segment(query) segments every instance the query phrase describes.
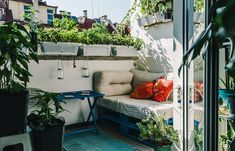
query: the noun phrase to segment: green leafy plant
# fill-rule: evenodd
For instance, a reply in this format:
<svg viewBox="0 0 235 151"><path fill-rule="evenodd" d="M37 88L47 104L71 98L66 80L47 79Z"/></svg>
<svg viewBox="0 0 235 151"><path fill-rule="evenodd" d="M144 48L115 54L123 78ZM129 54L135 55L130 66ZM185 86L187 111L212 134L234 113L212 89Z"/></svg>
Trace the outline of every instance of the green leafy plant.
<svg viewBox="0 0 235 151"><path fill-rule="evenodd" d="M229 149L232 142L235 138L235 132L232 125L232 121L228 120L228 126L227 133L220 135L220 141L222 144L223 149L225 149L225 146L229 147L227 148Z"/></svg>
<svg viewBox="0 0 235 151"><path fill-rule="evenodd" d="M58 98L60 97L58 93L55 93L43 91L39 90L41 91L38 91L40 94L30 98L30 100L32 100L36 101L36 103L34 107L34 111L28 116L28 121L34 125L38 130L42 130L49 126L54 126L58 124L58 120L57 116L64 111L63 106L62 108L61 103L66 103ZM53 103L53 107L52 105Z"/></svg>
<svg viewBox="0 0 235 151"><path fill-rule="evenodd" d="M204 7L204 0L194 0L194 12L202 12L202 11Z"/></svg>
<svg viewBox="0 0 235 151"><path fill-rule="evenodd" d="M129 9L121 22L122 24L126 25L130 25L130 21L131 15L133 15L134 14L136 19L137 16L139 15L135 13L138 13L136 12L137 8L139 5L137 4L137 0L135 0L132 5L130 9Z"/></svg>
<svg viewBox="0 0 235 151"><path fill-rule="evenodd" d="M76 26L76 22L69 17L65 11L62 15L62 19L57 19L57 18L53 20L53 24L55 28L59 28L61 30L68 30L68 31L77 29Z"/></svg>
<svg viewBox="0 0 235 151"><path fill-rule="evenodd" d="M141 12L143 15L147 15L147 14L151 15L156 12L158 12L162 14L166 13L168 8L167 7L165 3L165 1L161 0L141 0Z"/></svg>
<svg viewBox="0 0 235 151"><path fill-rule="evenodd" d="M138 50L140 50L142 46L142 40L137 38L131 37L131 35L125 35L121 32L110 34L107 29L103 24L94 24L92 28L86 30L80 31L76 29L66 30L58 28L46 28L43 30L39 32L38 36L40 40L40 41L55 42L71 42L87 44L103 44L118 45L133 46Z"/></svg>
<svg viewBox="0 0 235 151"><path fill-rule="evenodd" d="M153 113L151 112L147 118L142 120L141 122L137 123L137 125L140 130L140 137L144 140L149 140L155 144L159 146L163 146L170 145L179 141L178 132L175 130L174 130L173 126L169 125L167 125L166 121L164 118L157 116Z"/></svg>
<svg viewBox="0 0 235 151"><path fill-rule="evenodd" d="M37 17L36 18L36 13L39 12L32 7L29 8L29 13L25 13L23 16L24 18L24 22L25 20L26 24L29 28L30 32L38 33L38 31L40 27L40 23Z"/></svg>
<svg viewBox="0 0 235 151"><path fill-rule="evenodd" d="M0 54L1 52L0 59L0 89L5 89L15 91L19 91L25 89L29 80L29 78L31 75L28 68L28 65L30 58L37 62L38 64L38 60L37 55L35 52L35 46L32 45L31 40L31 36L25 28L25 27L16 23L5 23L1 25L0 26ZM28 51L26 54L26 50Z"/></svg>
<svg viewBox="0 0 235 151"><path fill-rule="evenodd" d="M210 23L209 24L204 31L200 34L198 38L192 46L186 53L183 57L183 63L179 69L179 75L180 73L183 65L189 65L197 56L202 55L200 54L205 55L206 52L208 47L208 44L210 44L212 39L214 40L217 47L221 48L223 44L228 38L231 39L231 40L234 45L234 38L233 38L235 23L235 16L233 12L234 12L235 8L235 0L230 0L228 1L220 1L214 4L211 9L210 19ZM235 55L232 56L232 57L226 65L225 68L229 75L233 77L235 77ZM231 47L232 51L234 50L233 46L232 48Z"/></svg>
<svg viewBox="0 0 235 151"><path fill-rule="evenodd" d="M194 130L194 141L197 149L198 148L199 149L201 147L203 143L203 130L201 127L200 129Z"/></svg>

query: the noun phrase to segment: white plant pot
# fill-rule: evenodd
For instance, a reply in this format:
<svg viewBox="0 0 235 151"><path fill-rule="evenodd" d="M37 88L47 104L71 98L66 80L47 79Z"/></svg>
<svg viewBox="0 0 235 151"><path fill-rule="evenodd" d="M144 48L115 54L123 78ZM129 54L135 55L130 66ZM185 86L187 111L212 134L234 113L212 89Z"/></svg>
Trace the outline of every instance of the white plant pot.
<svg viewBox="0 0 235 151"><path fill-rule="evenodd" d="M166 19L165 18L164 14L158 13L160 12L155 12L154 15L156 22L162 22Z"/></svg>
<svg viewBox="0 0 235 151"><path fill-rule="evenodd" d="M142 27L147 25L146 21L144 17L140 18L138 18L137 21L139 26Z"/></svg>
<svg viewBox="0 0 235 151"><path fill-rule="evenodd" d="M68 55L77 55L78 47L81 44L75 43L66 43L58 42L60 43L47 42L43 42L41 45L41 50L42 54L49 55L57 55L61 54Z"/></svg>
<svg viewBox="0 0 235 151"><path fill-rule="evenodd" d="M195 12L194 15L194 22L199 23L203 23L204 21L204 13L199 12Z"/></svg>
<svg viewBox="0 0 235 151"><path fill-rule="evenodd" d="M156 21L153 15L148 15L144 17L146 21L147 25L151 25L155 23L156 23Z"/></svg>
<svg viewBox="0 0 235 151"><path fill-rule="evenodd" d="M111 46L112 45L84 45L84 55L87 56L110 56Z"/></svg>
<svg viewBox="0 0 235 151"><path fill-rule="evenodd" d="M129 57L127 56L132 57L137 57L138 56L138 52L134 47L130 46L131 47L125 46L117 46L117 56L124 56Z"/></svg>

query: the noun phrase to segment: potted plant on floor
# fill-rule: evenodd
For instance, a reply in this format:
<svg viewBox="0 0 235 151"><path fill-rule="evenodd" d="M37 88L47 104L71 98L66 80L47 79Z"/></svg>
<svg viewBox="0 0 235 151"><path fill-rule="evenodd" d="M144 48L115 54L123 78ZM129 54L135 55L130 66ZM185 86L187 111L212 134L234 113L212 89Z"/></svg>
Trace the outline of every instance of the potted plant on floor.
<svg viewBox="0 0 235 151"><path fill-rule="evenodd" d="M201 128L199 129L194 130L194 141L196 149L196 151L203 151L203 129Z"/></svg>
<svg viewBox="0 0 235 151"><path fill-rule="evenodd" d="M179 141L178 132L175 130L174 129L172 125L167 125L167 123L165 119L161 117L157 116L153 113L150 113L148 117L147 118L142 120L141 122L137 123L137 125L140 130L140 135L141 139L150 141L153 143L155 151L171 151L171 148L173 143L177 143Z"/></svg>
<svg viewBox="0 0 235 151"><path fill-rule="evenodd" d="M226 121L228 122L227 125L228 125L227 132L228 133L222 134L220 136L220 143L222 143L222 147L223 151L231 150L233 151L235 148L234 144L235 145L234 139L235 137L235 132L233 127L232 125L232 121L230 120Z"/></svg>
<svg viewBox="0 0 235 151"><path fill-rule="evenodd" d="M35 52L36 47L31 43L31 36L26 29L22 26L16 23L10 22L12 23L5 23L0 25L0 86L0 99L1 97L0 106L0 117L1 121L0 128L0 136L12 135L13 134L24 133L26 130L27 102L28 102L28 92L26 89L27 84L31 75L28 68L28 65L30 58L37 62L38 62L37 54ZM23 49L28 50L27 54Z"/></svg>
<svg viewBox="0 0 235 151"><path fill-rule="evenodd" d="M60 103L62 102L64 103L66 102L61 101L59 95L60 94L42 91L38 91L40 95L37 95L29 99L36 102L35 105L34 109L30 115L28 117L28 123L31 128L33 131L33 139L34 137L36 151L62 151L63 147L63 140L64 128L65 122L63 118L59 118L58 115L59 114L64 111Z"/></svg>

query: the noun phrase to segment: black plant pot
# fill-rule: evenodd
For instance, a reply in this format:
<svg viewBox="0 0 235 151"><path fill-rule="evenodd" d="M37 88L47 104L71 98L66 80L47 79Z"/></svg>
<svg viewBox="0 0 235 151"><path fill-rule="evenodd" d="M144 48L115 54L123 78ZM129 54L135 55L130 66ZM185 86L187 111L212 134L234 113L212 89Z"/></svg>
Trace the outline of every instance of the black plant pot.
<svg viewBox="0 0 235 151"><path fill-rule="evenodd" d="M234 139L231 144L230 146L231 150L232 151L234 151L235 149L235 139Z"/></svg>
<svg viewBox="0 0 235 151"><path fill-rule="evenodd" d="M63 120L58 119L57 125L55 126L49 126L47 127L43 130L36 130L36 128L31 122L30 124L31 129L32 127L33 132L33 136L35 151L62 151L63 149L64 130L64 125L65 125Z"/></svg>
<svg viewBox="0 0 235 151"><path fill-rule="evenodd" d="M0 137L3 136L18 134L23 133L26 131L26 127L27 123L26 124L27 115L28 95L28 91L15 92L11 92L6 90L0 90Z"/></svg>
<svg viewBox="0 0 235 151"><path fill-rule="evenodd" d="M172 19L172 12L168 12L166 13L165 14L165 19Z"/></svg>

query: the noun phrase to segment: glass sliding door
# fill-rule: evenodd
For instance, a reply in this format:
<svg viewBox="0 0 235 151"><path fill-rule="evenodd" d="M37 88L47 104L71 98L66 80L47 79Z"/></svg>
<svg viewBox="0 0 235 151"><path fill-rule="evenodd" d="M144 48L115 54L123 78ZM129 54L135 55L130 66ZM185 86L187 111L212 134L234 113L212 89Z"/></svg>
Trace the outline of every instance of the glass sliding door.
<svg viewBox="0 0 235 151"><path fill-rule="evenodd" d="M204 108L205 104L204 93L204 85L205 63L203 57L197 57L194 61L190 63L190 65L184 67L183 80L183 90L184 94L183 103L183 125L184 137L183 150L188 151L203 151L204 147L204 127L205 121L204 117L205 115ZM183 49L185 54L205 28L205 0L199 0L187 1L185 0L184 3L184 33Z"/></svg>

